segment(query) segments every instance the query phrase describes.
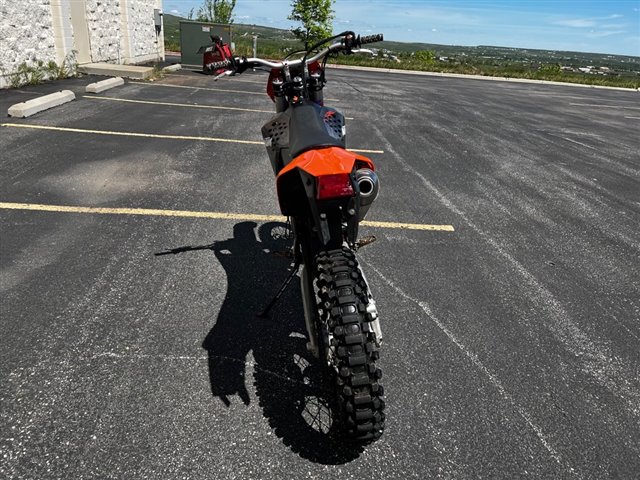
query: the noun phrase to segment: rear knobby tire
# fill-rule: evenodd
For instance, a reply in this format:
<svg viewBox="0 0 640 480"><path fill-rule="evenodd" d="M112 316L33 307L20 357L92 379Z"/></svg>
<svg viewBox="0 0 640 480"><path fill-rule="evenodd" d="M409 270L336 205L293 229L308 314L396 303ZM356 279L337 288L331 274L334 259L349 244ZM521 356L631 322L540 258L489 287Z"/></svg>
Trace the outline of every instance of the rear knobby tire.
<svg viewBox="0 0 640 480"><path fill-rule="evenodd" d="M315 284L318 297L319 321L318 330L322 336L320 344L329 365L335 372L335 382L337 397L337 419L347 436L361 444L368 444L378 439L382 434L385 422L383 388L380 382L382 371L375 365L380 356L375 334L369 321L373 320L366 310L368 300L367 285L359 268L354 252L347 248L319 253L316 257Z"/></svg>

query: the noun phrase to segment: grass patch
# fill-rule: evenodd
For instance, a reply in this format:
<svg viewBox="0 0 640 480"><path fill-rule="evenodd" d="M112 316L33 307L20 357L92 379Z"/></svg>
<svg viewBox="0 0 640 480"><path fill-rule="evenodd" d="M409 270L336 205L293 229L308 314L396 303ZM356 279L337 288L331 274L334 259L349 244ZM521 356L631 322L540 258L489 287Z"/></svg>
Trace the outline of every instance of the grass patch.
<svg viewBox="0 0 640 480"><path fill-rule="evenodd" d="M70 77L76 75L77 67L74 54L70 53L59 66L54 60L45 63L43 60L35 59L29 62L22 62L15 71L9 74L2 73L7 79L8 83L11 88L19 88L23 86L40 84L48 80L57 80Z"/></svg>

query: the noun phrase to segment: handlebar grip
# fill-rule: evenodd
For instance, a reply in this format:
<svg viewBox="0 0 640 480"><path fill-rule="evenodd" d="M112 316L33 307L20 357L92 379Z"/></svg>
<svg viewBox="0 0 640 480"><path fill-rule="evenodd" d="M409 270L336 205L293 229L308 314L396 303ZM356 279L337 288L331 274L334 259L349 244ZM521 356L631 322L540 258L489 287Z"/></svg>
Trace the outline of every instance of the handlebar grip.
<svg viewBox="0 0 640 480"><path fill-rule="evenodd" d="M226 60L218 62L214 62L207 64L207 67L211 69L211 70L215 70L228 67L232 65L231 61L227 60Z"/></svg>
<svg viewBox="0 0 640 480"><path fill-rule="evenodd" d="M373 34L375 35L361 36L359 40L360 45L371 43L373 43L383 41L383 34Z"/></svg>

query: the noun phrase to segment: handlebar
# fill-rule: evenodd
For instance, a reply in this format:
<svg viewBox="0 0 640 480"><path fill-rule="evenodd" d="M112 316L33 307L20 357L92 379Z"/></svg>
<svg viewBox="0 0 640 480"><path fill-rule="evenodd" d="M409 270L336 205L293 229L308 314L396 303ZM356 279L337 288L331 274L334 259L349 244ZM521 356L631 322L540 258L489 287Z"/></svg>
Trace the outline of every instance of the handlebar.
<svg viewBox="0 0 640 480"><path fill-rule="evenodd" d="M207 65L214 70L230 67L234 70L226 75L237 73L242 73L248 68L262 66L273 69L282 69L286 67L293 68L303 64L303 59L288 61L270 61L259 58L234 57L233 61L227 60ZM310 57L306 58L305 64L311 64L319 60L330 53L341 51L346 51L346 53L358 53L360 47L364 44L378 42L383 40L383 34L379 34L364 36L356 36L351 32L347 32L340 41L334 43L321 51ZM220 74L217 78L225 74ZM368 51L363 49L364 52Z"/></svg>

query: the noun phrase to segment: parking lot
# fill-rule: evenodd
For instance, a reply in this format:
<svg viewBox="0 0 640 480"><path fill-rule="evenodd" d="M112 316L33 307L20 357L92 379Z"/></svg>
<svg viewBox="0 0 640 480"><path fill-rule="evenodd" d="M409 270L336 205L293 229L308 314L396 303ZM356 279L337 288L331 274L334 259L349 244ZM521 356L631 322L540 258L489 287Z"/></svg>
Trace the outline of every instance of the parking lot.
<svg viewBox="0 0 640 480"><path fill-rule="evenodd" d="M273 176L259 131L274 107L264 92L266 73L258 71L214 83L211 78L188 70L151 82L127 81L124 86L97 95L83 93L89 77L0 93L0 109L60 88L75 90L77 100L26 119L7 118L0 123L1 404L0 478L337 478L637 478L640 461L640 92L340 70L329 70L325 99L347 116L347 143L377 163L382 190L360 234L378 238L359 253L380 310L385 341L381 356L387 402L387 427L381 441L359 451L323 434L317 418L325 393L316 385L317 367L306 351L299 286L291 286L268 321L256 317L287 274L286 241L273 234L281 224Z"/></svg>

